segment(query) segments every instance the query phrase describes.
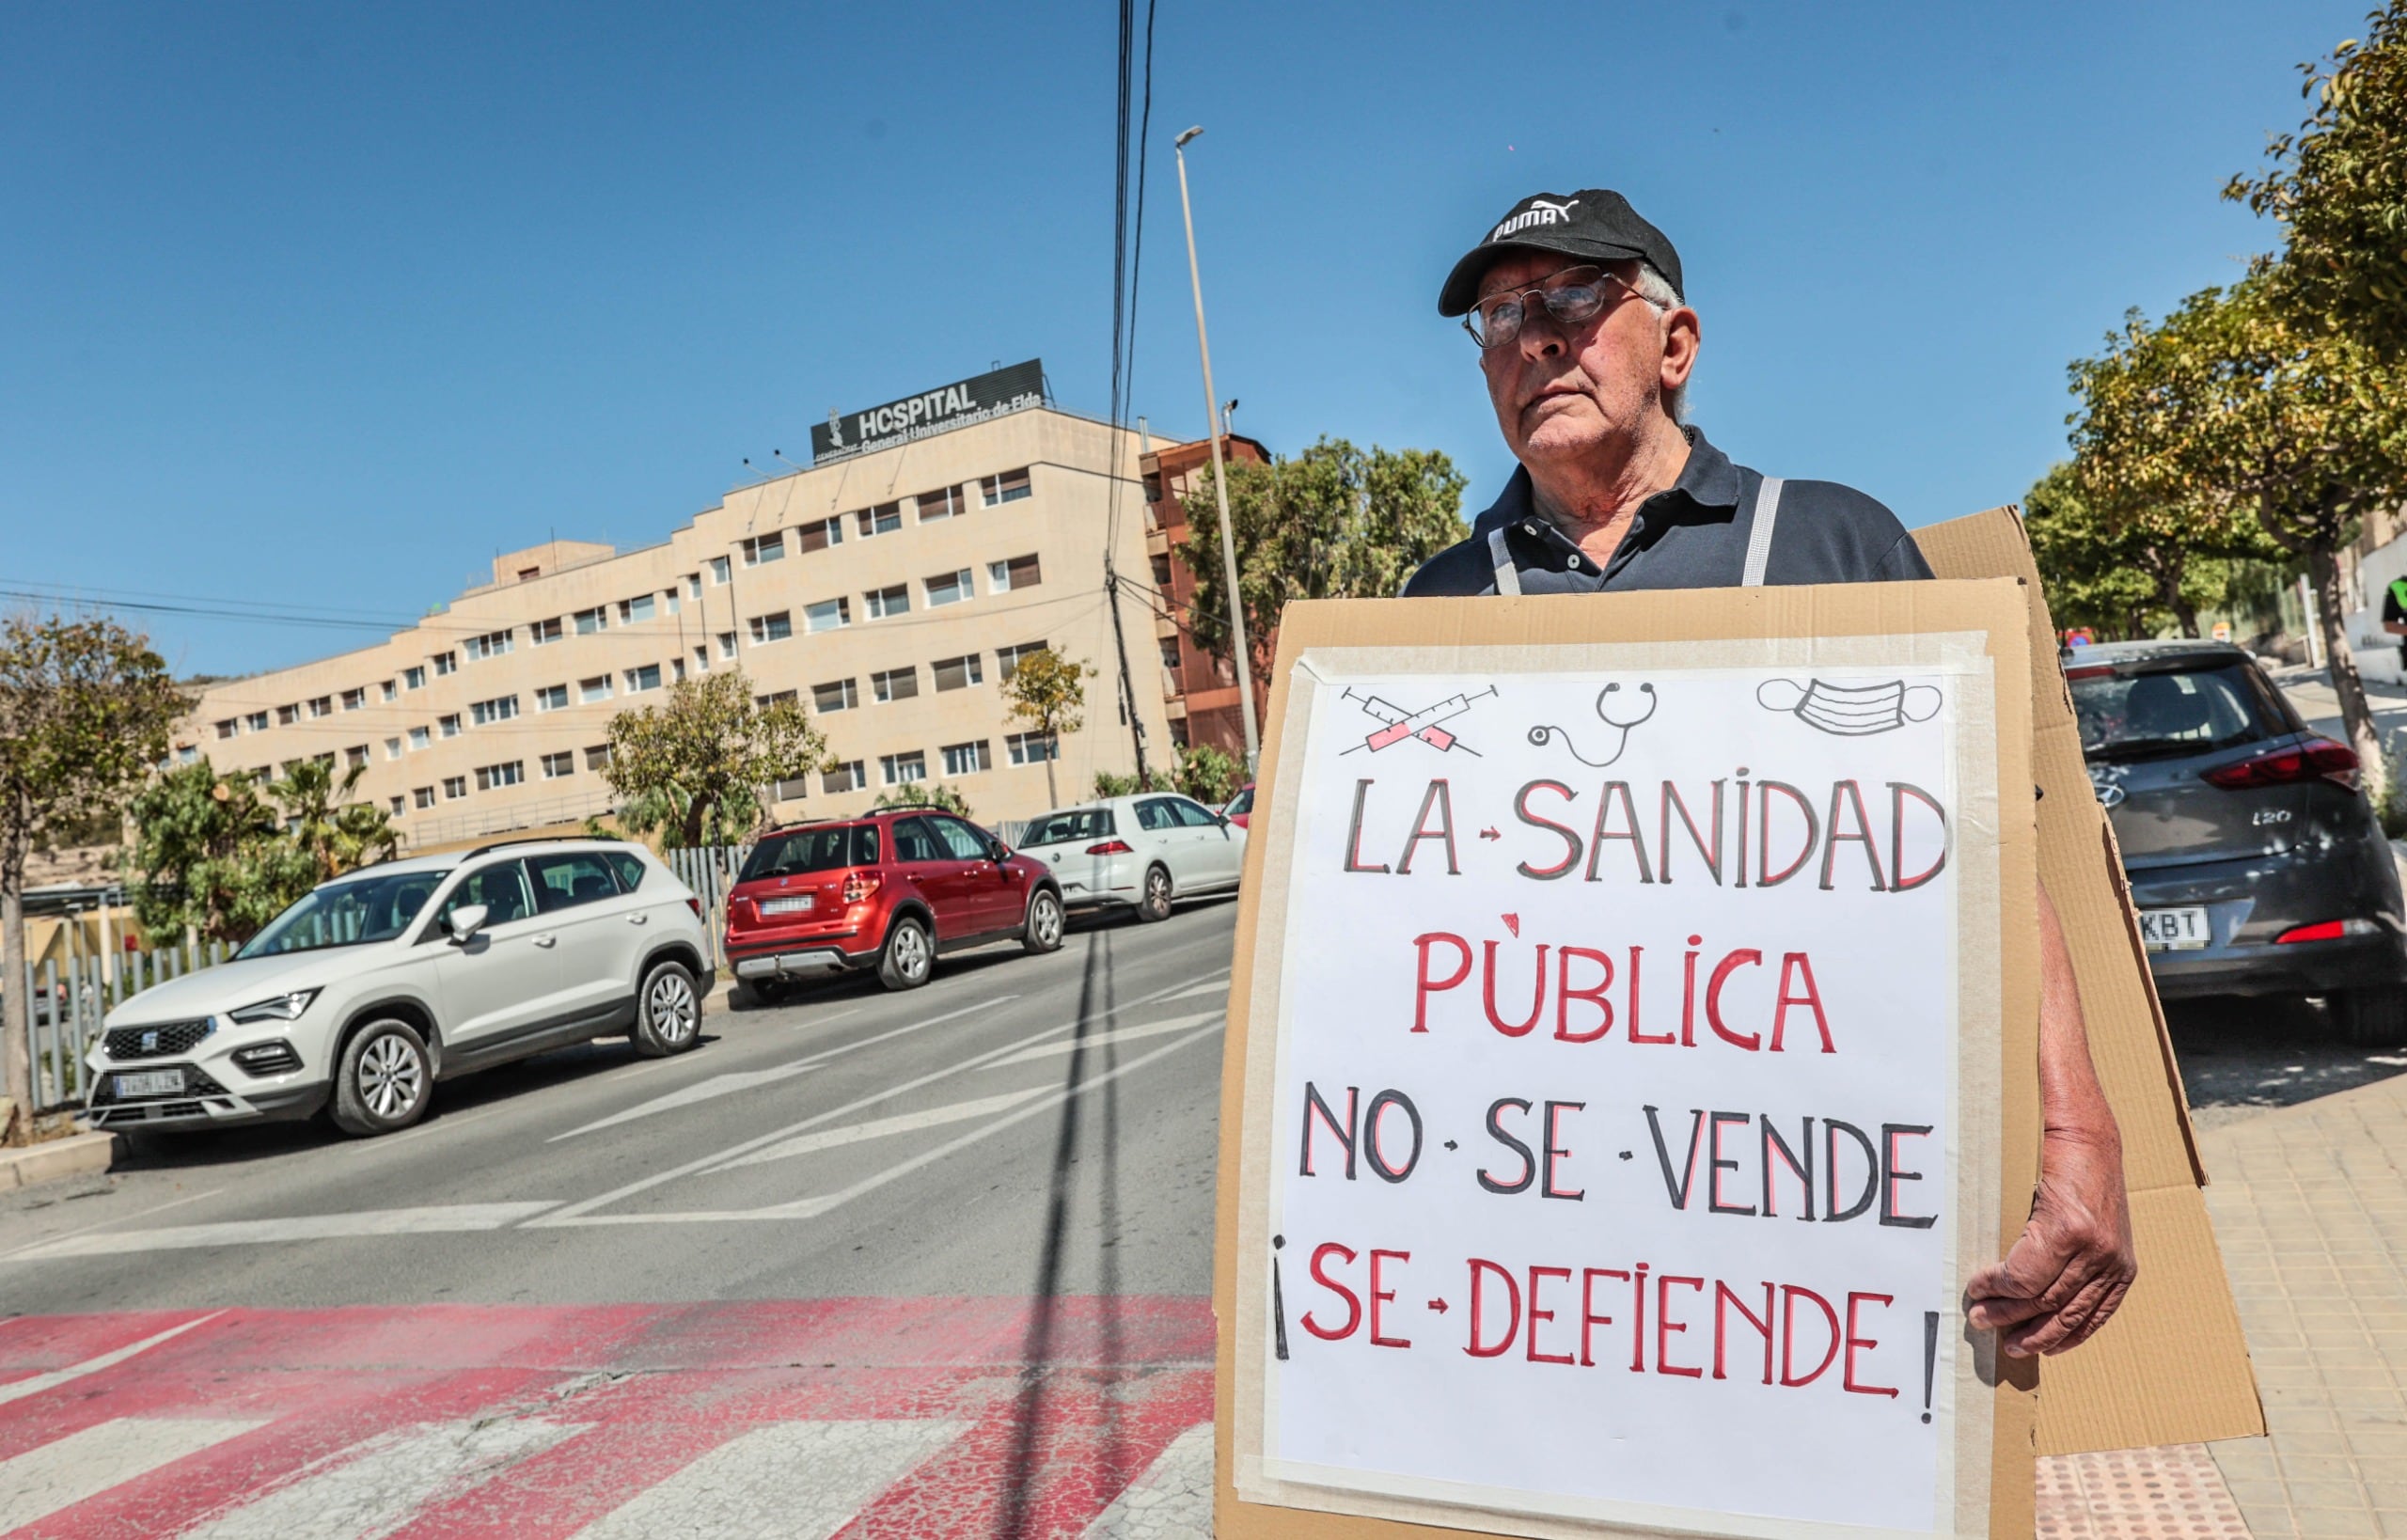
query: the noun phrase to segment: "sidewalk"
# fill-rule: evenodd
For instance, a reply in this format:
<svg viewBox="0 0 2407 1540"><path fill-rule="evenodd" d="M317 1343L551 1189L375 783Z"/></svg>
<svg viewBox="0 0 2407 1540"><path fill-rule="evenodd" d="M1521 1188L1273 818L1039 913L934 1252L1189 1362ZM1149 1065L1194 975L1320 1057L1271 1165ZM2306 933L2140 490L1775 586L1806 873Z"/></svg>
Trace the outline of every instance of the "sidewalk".
<svg viewBox="0 0 2407 1540"><path fill-rule="evenodd" d="M2199 1147L2213 1182L2206 1191L2260 1384L2269 1438L2045 1460L2039 1474L2039 1534L2064 1540L2150 1540L2195 1536L2252 1536L2257 1540L2379 1537L2407 1540L2407 1076L2224 1124L2201 1132Z"/></svg>

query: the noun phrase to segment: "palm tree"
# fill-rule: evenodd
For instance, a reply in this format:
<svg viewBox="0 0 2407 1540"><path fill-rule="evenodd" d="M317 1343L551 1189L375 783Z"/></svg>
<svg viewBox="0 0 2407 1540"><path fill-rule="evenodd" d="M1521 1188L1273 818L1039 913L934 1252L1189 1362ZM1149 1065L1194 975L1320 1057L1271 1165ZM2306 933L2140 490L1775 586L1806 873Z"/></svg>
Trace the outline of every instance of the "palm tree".
<svg viewBox="0 0 2407 1540"><path fill-rule="evenodd" d="M284 778L269 783L266 793L282 815L288 832L311 859L322 882L371 859L388 857L398 849L398 838L385 811L370 804L346 801L366 771L366 764L354 764L338 778L332 755L288 763Z"/></svg>

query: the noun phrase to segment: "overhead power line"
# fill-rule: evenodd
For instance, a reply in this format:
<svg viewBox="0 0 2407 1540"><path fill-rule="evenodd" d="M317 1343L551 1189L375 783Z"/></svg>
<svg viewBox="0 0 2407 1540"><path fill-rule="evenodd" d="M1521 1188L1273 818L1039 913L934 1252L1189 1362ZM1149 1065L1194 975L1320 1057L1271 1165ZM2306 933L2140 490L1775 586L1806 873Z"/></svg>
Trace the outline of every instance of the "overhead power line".
<svg viewBox="0 0 2407 1540"><path fill-rule="evenodd" d="M1115 159L1115 199L1109 422L1112 471L1107 518L1106 583L1118 663L1121 701L1132 736L1140 783L1149 779L1144 729L1135 693L1119 599L1123 584L1116 568L1123 479L1117 474L1125 444L1134 363L1139 277L1141 274L1145 174L1145 147L1150 126L1152 58L1156 0L1147 0L1141 50L1136 26L1135 0L1121 0L1118 9L1119 30ZM1133 196L1130 172L1132 160L1135 167ZM1136 109L1132 140L1132 102Z"/></svg>

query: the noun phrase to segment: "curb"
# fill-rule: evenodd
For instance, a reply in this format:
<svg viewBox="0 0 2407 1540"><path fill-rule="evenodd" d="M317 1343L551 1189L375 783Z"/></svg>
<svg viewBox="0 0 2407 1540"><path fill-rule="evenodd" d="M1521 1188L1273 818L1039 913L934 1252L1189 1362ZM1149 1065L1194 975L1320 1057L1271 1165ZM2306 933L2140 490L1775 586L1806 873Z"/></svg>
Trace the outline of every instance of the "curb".
<svg viewBox="0 0 2407 1540"><path fill-rule="evenodd" d="M113 1161L116 1135L106 1131L94 1131L19 1148L0 1148L0 1192L11 1191L64 1177L108 1171Z"/></svg>

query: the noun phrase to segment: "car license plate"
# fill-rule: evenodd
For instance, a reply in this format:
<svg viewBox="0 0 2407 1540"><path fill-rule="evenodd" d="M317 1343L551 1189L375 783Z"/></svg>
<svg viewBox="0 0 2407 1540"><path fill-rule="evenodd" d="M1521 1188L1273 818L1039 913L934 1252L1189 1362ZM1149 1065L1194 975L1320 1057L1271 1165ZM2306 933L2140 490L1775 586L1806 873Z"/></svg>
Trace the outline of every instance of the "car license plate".
<svg viewBox="0 0 2407 1540"><path fill-rule="evenodd" d="M120 1097L134 1097L180 1094L184 1089L184 1078L181 1069L120 1075L115 1076L116 1094Z"/></svg>
<svg viewBox="0 0 2407 1540"><path fill-rule="evenodd" d="M761 905L761 912L764 915L773 915L812 911L815 906L815 897L809 895L773 898L763 901Z"/></svg>
<svg viewBox="0 0 2407 1540"><path fill-rule="evenodd" d="M2143 943L2149 950L2196 950L2208 947L2211 940L2207 909L2202 906L2140 910L2138 918Z"/></svg>

